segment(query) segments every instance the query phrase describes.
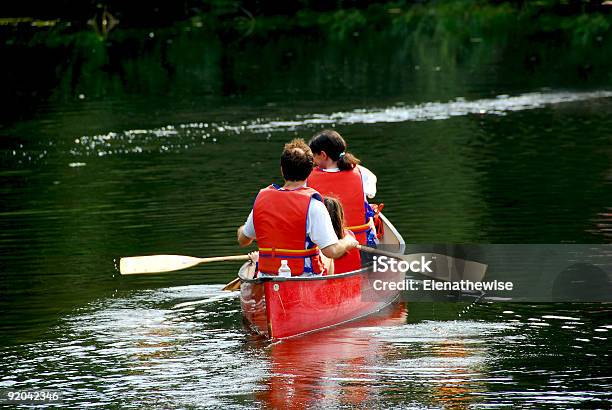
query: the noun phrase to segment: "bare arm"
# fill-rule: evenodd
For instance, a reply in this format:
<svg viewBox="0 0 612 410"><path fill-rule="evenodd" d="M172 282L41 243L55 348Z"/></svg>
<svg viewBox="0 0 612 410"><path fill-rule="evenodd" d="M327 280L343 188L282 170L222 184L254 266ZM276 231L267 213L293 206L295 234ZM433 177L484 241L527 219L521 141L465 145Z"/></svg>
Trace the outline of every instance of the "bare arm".
<svg viewBox="0 0 612 410"><path fill-rule="evenodd" d="M345 253L358 246L358 242L354 238L350 236L346 236L337 242L322 249L321 250L324 256L333 259L337 259L343 256Z"/></svg>
<svg viewBox="0 0 612 410"><path fill-rule="evenodd" d="M321 261L322 261L324 265L327 269L327 274L329 275L333 275L335 270L334 260L326 257L325 255L321 254L320 255Z"/></svg>
<svg viewBox="0 0 612 410"><path fill-rule="evenodd" d="M247 237L244 233L244 225L243 225L238 228L237 235L237 240L240 247L245 247L249 245L253 242L253 238Z"/></svg>

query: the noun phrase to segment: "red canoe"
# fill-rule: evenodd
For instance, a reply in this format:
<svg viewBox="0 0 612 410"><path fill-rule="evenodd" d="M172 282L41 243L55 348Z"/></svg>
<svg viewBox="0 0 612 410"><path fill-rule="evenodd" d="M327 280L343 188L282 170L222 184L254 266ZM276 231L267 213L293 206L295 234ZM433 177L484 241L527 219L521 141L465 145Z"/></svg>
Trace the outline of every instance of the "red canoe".
<svg viewBox="0 0 612 410"><path fill-rule="evenodd" d="M366 316L380 310L398 298L399 291L375 290L373 286L374 280L379 279L386 281L403 281L404 273L399 271L375 272L371 263L356 271L336 275L319 277L296 277L290 278L268 277L252 279L254 264L247 262L240 270L238 274L241 280L241 305L244 316L255 331L271 339L282 339L296 336L330 327ZM403 252L405 244L402 237L386 218L381 214L385 227L385 234L381 241L387 250L393 245L398 252Z"/></svg>

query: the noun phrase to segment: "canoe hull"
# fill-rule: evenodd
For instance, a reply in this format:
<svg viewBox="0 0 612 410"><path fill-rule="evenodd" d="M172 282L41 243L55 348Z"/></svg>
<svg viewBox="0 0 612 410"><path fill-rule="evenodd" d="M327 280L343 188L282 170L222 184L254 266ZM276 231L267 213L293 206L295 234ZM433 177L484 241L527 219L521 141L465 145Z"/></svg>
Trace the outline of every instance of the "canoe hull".
<svg viewBox="0 0 612 410"><path fill-rule="evenodd" d="M280 280L276 278L260 281L246 282L241 285L241 303L244 316L255 331L271 339L283 339L322 329L362 317L378 311L393 302L398 297L399 291L375 290L373 286L374 278L389 281L403 281L403 272L372 273L370 268L364 268L358 272L321 278L300 278Z"/></svg>
<svg viewBox="0 0 612 410"><path fill-rule="evenodd" d="M371 263L357 271L322 277L296 277L290 278L268 277L253 279L254 266L247 262L238 273L241 280L241 305L244 317L255 331L271 339L282 339L315 331L369 315L380 310L398 298L400 291L382 290L374 288L376 280L400 282L404 280L404 273L399 271L375 272ZM385 234L381 242L388 247L394 247L397 252L403 252L404 242L401 236L385 217L381 215L385 228ZM367 260L367 256L362 254L362 260Z"/></svg>

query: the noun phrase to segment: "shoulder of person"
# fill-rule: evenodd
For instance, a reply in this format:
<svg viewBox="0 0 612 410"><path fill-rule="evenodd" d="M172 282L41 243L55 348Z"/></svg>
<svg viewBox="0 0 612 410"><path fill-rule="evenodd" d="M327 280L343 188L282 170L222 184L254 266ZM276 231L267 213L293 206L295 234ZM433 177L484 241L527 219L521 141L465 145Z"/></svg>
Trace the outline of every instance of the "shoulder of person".
<svg viewBox="0 0 612 410"><path fill-rule="evenodd" d="M372 171L365 167L361 165L357 165L357 166L361 173L367 176L371 176L376 177L374 173Z"/></svg>
<svg viewBox="0 0 612 410"><path fill-rule="evenodd" d="M377 180L376 176L373 172L366 168L360 165L358 165L360 171L363 179L365 183L369 183L376 184Z"/></svg>
<svg viewBox="0 0 612 410"><path fill-rule="evenodd" d="M328 215L328 211L323 202L322 199L318 199L316 196L312 196L314 197L311 197L310 202L309 212L322 213L327 213Z"/></svg>

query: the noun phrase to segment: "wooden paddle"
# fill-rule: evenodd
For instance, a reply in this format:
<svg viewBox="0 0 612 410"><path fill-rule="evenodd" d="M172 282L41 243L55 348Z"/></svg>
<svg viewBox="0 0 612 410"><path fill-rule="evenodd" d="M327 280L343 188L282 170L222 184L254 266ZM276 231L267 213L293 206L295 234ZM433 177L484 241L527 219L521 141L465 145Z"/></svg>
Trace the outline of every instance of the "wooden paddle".
<svg viewBox="0 0 612 410"><path fill-rule="evenodd" d="M240 277L249 278L254 278L255 274L256 274L255 270L256 266L255 262L251 260L250 263L247 263L242 266L239 271L238 277L231 281L226 286L221 289L224 291L240 291L241 281Z"/></svg>
<svg viewBox="0 0 612 410"><path fill-rule="evenodd" d="M239 277L237 277L223 287L222 290L225 291L235 291L240 290L240 286L241 282Z"/></svg>
<svg viewBox="0 0 612 410"><path fill-rule="evenodd" d="M226 261L244 261L249 260L249 255L241 255L201 258L178 255L152 255L148 256L125 257L120 259L120 272L122 275L155 273L175 271L192 267L204 263Z"/></svg>
<svg viewBox="0 0 612 410"><path fill-rule="evenodd" d="M410 262L416 260L423 255L427 255L427 259L436 259L436 269L433 273L423 272L422 274L434 279L447 281L452 280L468 279L474 281L481 281L486 272L487 265L477 262L469 261L440 254L429 253L425 254L412 254L408 255L395 253L365 246L359 244L358 249L369 253L393 258ZM240 289L240 278L237 277L226 285L222 290L227 291L236 291ZM462 272L458 272L456 268L458 264L463 266Z"/></svg>
<svg viewBox="0 0 612 410"><path fill-rule="evenodd" d="M453 257L447 255L432 253L400 254L386 251L361 245L357 247L362 251L378 255L385 256L408 262L418 260L424 255L426 259L435 261L435 266L433 272L421 272L422 275L438 280L450 281L469 280L477 282L482 280L486 272L488 265L481 263Z"/></svg>

